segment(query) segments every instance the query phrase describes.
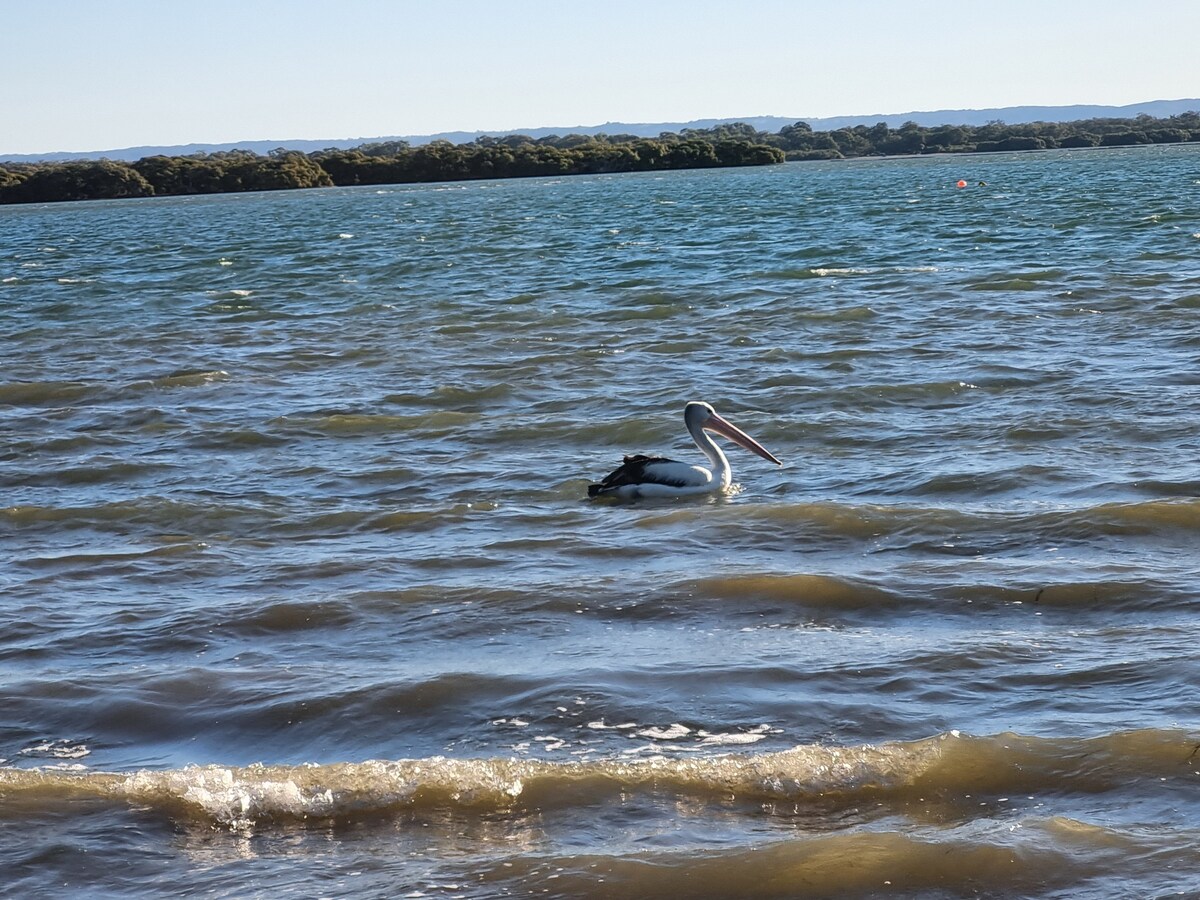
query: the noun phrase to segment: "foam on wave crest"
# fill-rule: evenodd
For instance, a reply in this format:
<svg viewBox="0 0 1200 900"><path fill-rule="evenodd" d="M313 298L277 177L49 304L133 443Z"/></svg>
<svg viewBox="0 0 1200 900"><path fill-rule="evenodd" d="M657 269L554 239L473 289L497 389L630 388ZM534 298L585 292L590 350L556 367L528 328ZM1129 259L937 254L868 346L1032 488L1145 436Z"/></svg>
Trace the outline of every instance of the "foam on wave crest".
<svg viewBox="0 0 1200 900"><path fill-rule="evenodd" d="M50 803L88 796L155 808L175 817L206 820L237 829L263 822L353 818L419 808L457 808L491 812L592 804L634 793L695 795L751 801L858 805L865 801L904 803L918 796L1002 793L1046 789L1097 792L1121 789L1131 778L1194 779L1200 770L1200 741L1180 731L1141 730L1085 739L1049 739L1007 734L979 738L952 731L924 740L846 747L804 745L780 752L703 757L555 762L537 760L432 758L320 765L231 767L211 765L124 774L54 769L0 769L0 796Z"/></svg>

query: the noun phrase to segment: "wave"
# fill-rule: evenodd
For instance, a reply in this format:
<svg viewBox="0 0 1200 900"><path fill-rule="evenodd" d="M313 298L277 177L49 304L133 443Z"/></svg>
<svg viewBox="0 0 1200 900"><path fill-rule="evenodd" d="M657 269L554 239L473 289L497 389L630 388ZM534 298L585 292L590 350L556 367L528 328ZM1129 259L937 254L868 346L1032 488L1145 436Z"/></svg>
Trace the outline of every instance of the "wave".
<svg viewBox="0 0 1200 900"><path fill-rule="evenodd" d="M153 389L165 390L185 387L198 387L230 379L229 373L223 370L180 370L169 374L152 378L144 382L140 382L130 387L140 387L144 386Z"/></svg>
<svg viewBox="0 0 1200 900"><path fill-rule="evenodd" d="M113 381L94 380L84 381L21 381L0 383L0 404L19 406L39 406L69 404L111 396L119 398L138 395L150 391L166 390L185 387L200 387L230 379L230 373L221 369L186 369L152 376L123 384Z"/></svg>
<svg viewBox="0 0 1200 900"><path fill-rule="evenodd" d="M964 284L965 289L976 291L1027 291L1043 289L1070 278L1072 273L1064 269L1048 268L1049 269L1007 273L996 273Z"/></svg>
<svg viewBox="0 0 1200 900"><path fill-rule="evenodd" d="M951 601L992 608L1022 603L1061 608L1142 609L1188 603L1194 596L1184 570L1071 563L1072 549L1110 538L1123 547L1130 537L1191 546L1200 530L1200 499L1175 498L1067 509L1040 507L1025 511L817 503L764 503L644 504L628 524L647 538L621 543L622 555L650 554L657 543L691 541L697 533L730 552L806 548L814 550L867 547L870 552L859 575L817 567L736 567L707 576L664 580L653 594L666 597L693 596L715 600L751 599L843 611L927 609L929 601ZM315 507L285 496L262 494L248 499L211 492L205 497L175 498L151 495L85 505L28 505L0 507L0 531L61 533L88 530L134 539L134 547L159 546L163 534L180 535L191 549L244 537L267 541L275 537L429 535L433 539L452 530L472 530L486 536L475 545L484 560L556 551L606 559L614 550L608 532L596 530L578 515L576 502L517 509L488 500L389 505L367 496L375 490L369 482L362 502ZM69 483L142 477L141 467L119 466L83 471L64 469L58 477ZM389 485L420 485L421 474L404 468L382 468L359 479ZM559 598L568 605L579 596L581 584L550 581L527 593ZM997 563L997 555L1032 552L1020 565ZM888 566L889 559L923 557L922 565ZM461 568L471 559L464 554L455 559Z"/></svg>
<svg viewBox="0 0 1200 900"><path fill-rule="evenodd" d="M1174 497L1142 501L1116 502L1076 508L1039 505L1024 509L978 509L869 504L859 505L822 502L696 506L681 507L644 517L638 524L646 529L704 521L706 528L745 530L748 522L798 529L811 528L830 536L852 538L933 537L939 540L952 535L967 540L974 537L1000 541L1024 540L1085 540L1098 536L1129 535L1188 537L1200 532L1200 497Z"/></svg>
<svg viewBox="0 0 1200 900"><path fill-rule="evenodd" d="M90 460L84 464L64 466L27 473L14 473L0 477L0 486L66 486L99 484L139 480L144 477L171 471L174 467L169 464L136 462L101 458Z"/></svg>
<svg viewBox="0 0 1200 900"><path fill-rule="evenodd" d="M507 758L455 759L442 757L291 766L255 765L240 767L212 765L123 773L90 771L76 763L33 768L0 767L0 794L20 808L62 804L88 798L152 808L172 817L240 828L262 823L315 820L348 820L415 809L457 808L482 814L570 807L617 801L637 793L741 802L756 810L763 802L810 804L823 809L852 809L869 802L898 811L913 801L986 805L1012 794L1044 791L1094 793L1120 791L1141 780L1191 784L1200 772L1200 737L1181 731L1145 729L1087 738L1041 738L1010 733L981 737L952 732L921 740L849 747L804 745L778 752L681 758L603 759L567 762Z"/></svg>
<svg viewBox="0 0 1200 900"><path fill-rule="evenodd" d="M107 564L131 564L141 560L163 557L184 556L207 550L207 545L202 542L174 542L158 547L136 550L81 553L61 553L44 556L35 556L18 559L17 563L23 568L39 570L74 566L78 567L96 569Z"/></svg>
<svg viewBox="0 0 1200 900"><path fill-rule="evenodd" d="M320 413L300 413L278 417L269 423L274 427L285 432L312 433L342 435L361 435L377 433L417 433L428 435L442 436L454 433L465 425L473 423L478 414L444 409L424 415L401 415L340 411Z"/></svg>
<svg viewBox="0 0 1200 900"><path fill-rule="evenodd" d="M772 602L794 602L813 608L844 610L899 608L903 603L903 597L897 593L892 593L856 579L816 574L760 574L749 575L712 576L684 583L680 587L689 593L713 599L754 599Z"/></svg>
<svg viewBox="0 0 1200 900"><path fill-rule="evenodd" d="M1169 836L1147 835L1103 827L1061 816L1024 821L967 835L930 829L854 830L820 836L799 832L791 838L732 848L714 847L686 851L645 848L621 854L521 855L474 868L480 883L499 895L502 885L519 894L579 897L666 897L694 900L736 897L754 900L817 898L948 897L1122 897L1134 879L1140 896L1186 896L1179 890L1195 867L1195 846L1179 832Z"/></svg>
<svg viewBox="0 0 1200 900"><path fill-rule="evenodd" d="M389 404L436 410L475 410L488 404L507 399L514 393L515 386L507 381L498 381L489 384L467 385L442 385L426 393L410 392L390 394L383 397L382 401Z"/></svg>
<svg viewBox="0 0 1200 900"><path fill-rule="evenodd" d="M1109 614L1124 609L1136 610L1183 601L1190 602L1194 595L1150 579L1076 581L1017 584L994 584L983 582L955 583L944 578L931 583L909 583L902 589L890 589L853 577L811 573L757 573L714 576L680 582L674 585L675 592L715 600L750 600L798 605L808 609L848 613L914 610L926 613L929 601L954 601L963 608L977 610L1029 604L1032 608L1100 609Z"/></svg>
<svg viewBox="0 0 1200 900"><path fill-rule="evenodd" d="M158 496L141 497L86 506L60 506L26 505L0 508L0 524L24 528L97 528L108 530L115 526L124 532L131 526L144 526L154 529L169 528L173 531L190 531L201 534L225 532L240 525L252 532L262 527L283 520L282 514L266 508L253 506L247 503L237 505L180 501Z"/></svg>
<svg viewBox="0 0 1200 900"><path fill-rule="evenodd" d="M66 405L78 402L93 395L100 386L84 382L72 381L43 381L39 382L12 382L0 383L0 405L27 406L39 406Z"/></svg>
<svg viewBox="0 0 1200 900"><path fill-rule="evenodd" d="M234 503L211 500L184 500L152 495L85 506L59 506L25 505L0 508L0 523L18 527L93 528L108 530L118 525L123 532L132 526L207 534L243 531L251 535L279 529L291 534L310 535L339 534L360 531L429 531L457 524L472 516L497 509L497 504L486 501L394 510L368 507L322 511L288 498L270 495ZM141 472L143 468L131 468L129 472Z"/></svg>
<svg viewBox="0 0 1200 900"><path fill-rule="evenodd" d="M760 277L770 280L799 280L864 276L912 275L937 274L940 270L937 266L832 266L792 267L766 271L759 273Z"/></svg>

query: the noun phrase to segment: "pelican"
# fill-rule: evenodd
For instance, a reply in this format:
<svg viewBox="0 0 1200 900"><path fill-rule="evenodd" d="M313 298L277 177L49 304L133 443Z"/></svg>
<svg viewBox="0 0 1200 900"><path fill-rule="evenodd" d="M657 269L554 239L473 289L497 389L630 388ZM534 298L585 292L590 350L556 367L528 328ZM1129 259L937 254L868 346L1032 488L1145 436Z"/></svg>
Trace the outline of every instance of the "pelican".
<svg viewBox="0 0 1200 900"><path fill-rule="evenodd" d="M778 459L752 438L723 418L708 403L692 401L686 404L684 416L688 430L696 444L709 460L713 470L664 458L641 455L625 456L622 465L599 482L588 486L588 497L611 496L628 499L689 496L724 493L729 489L732 478L730 465L723 452L708 433L712 432L721 435L777 465L783 465Z"/></svg>

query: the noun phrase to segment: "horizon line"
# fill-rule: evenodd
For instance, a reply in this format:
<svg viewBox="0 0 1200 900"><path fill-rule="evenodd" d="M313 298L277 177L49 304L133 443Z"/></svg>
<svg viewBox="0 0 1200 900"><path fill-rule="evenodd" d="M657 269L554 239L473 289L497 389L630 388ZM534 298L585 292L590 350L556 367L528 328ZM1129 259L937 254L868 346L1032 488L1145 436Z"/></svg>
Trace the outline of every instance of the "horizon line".
<svg viewBox="0 0 1200 900"><path fill-rule="evenodd" d="M1154 99L1119 105L1096 103L1047 104L1027 104L999 107L975 107L916 110L894 113L845 114L830 116L791 117L768 114L728 117L717 116L696 118L683 121L637 122L610 120L592 125L585 124L523 127L508 129L455 129L436 132L329 138L242 138L231 141L196 140L179 143L143 143L98 150L56 150L27 153L7 153L0 150L0 162L32 157L69 156L73 155L102 158L107 154L125 153L146 149L178 149L245 144L285 144L330 142L341 143L357 141L363 143L397 140L430 142L448 135L502 136L541 132L565 135L576 133L572 129L596 130L611 126L638 128L665 126L686 127L699 123L732 124L766 119L793 122L813 123L853 119L894 119L907 116L933 116L957 113L975 114L1022 110L1034 111L1039 110L1101 109L1122 110L1158 104L1196 103L1200 112L1200 98Z"/></svg>

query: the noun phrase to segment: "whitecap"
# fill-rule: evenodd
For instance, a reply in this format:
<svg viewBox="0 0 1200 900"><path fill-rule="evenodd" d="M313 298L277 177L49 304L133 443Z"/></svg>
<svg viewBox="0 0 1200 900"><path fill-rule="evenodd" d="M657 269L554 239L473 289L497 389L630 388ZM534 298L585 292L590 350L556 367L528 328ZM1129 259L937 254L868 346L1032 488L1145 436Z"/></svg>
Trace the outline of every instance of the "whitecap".
<svg viewBox="0 0 1200 900"><path fill-rule="evenodd" d="M20 750L19 755L31 757L59 759L78 759L90 755L91 751L86 745L65 739L43 741Z"/></svg>
<svg viewBox="0 0 1200 900"><path fill-rule="evenodd" d="M692 733L691 729L679 723L674 723L665 728L652 727L641 730L635 733L639 736L650 738L656 740L675 740L686 736Z"/></svg>
<svg viewBox="0 0 1200 900"><path fill-rule="evenodd" d="M743 745L755 743L763 739L766 735L762 733L718 733L705 736L701 741L702 746Z"/></svg>
<svg viewBox="0 0 1200 900"><path fill-rule="evenodd" d="M808 270L814 275L821 277L839 275L862 274L871 274L871 269L855 268L815 268Z"/></svg>

